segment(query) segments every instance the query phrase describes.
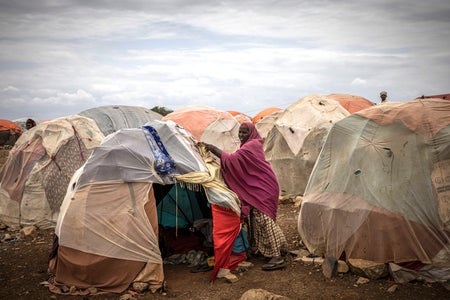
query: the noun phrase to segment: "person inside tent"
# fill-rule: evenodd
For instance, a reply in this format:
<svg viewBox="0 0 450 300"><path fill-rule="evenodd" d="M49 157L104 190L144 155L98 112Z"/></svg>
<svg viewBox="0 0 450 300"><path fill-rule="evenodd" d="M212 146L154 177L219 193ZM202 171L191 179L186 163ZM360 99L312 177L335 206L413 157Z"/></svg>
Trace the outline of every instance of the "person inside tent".
<svg viewBox="0 0 450 300"><path fill-rule="evenodd" d="M381 93L380 91L380 96L381 100L380 105L381 103L385 103L387 102L386 98L387 100L387 93L386 91L382 91Z"/></svg>
<svg viewBox="0 0 450 300"><path fill-rule="evenodd" d="M29 118L31 119L27 119L26 122L26 129L29 130L34 127L36 126L36 122L33 119Z"/></svg>
<svg viewBox="0 0 450 300"><path fill-rule="evenodd" d="M243 122L239 129L239 138L241 142L240 148L232 153L227 153L213 145L204 143L205 148L220 158L221 172L225 181L230 188L237 194L241 201L241 213L243 218L248 219L250 239L253 243L251 247L255 249L255 254L261 253L269 261L262 266L263 270L273 270L285 267L282 251L286 249L287 243L285 236L276 221L278 207L279 185L275 174L269 162L265 159L265 155L263 149L263 140L252 123L248 122Z"/></svg>

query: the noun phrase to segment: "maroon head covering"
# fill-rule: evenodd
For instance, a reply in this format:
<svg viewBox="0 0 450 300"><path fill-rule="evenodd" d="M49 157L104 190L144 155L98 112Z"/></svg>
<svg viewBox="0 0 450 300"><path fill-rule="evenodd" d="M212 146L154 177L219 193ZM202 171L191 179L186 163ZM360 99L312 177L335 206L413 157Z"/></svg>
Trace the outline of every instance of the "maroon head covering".
<svg viewBox="0 0 450 300"><path fill-rule="evenodd" d="M266 161L263 149L263 140L252 123L247 122L240 125L249 128L249 137L247 141L241 144L241 148L232 153L221 152L221 170L226 183L239 197L242 205L241 210L244 217L248 216L251 208L255 208L275 220L278 206L279 186L276 176L272 169L271 165Z"/></svg>

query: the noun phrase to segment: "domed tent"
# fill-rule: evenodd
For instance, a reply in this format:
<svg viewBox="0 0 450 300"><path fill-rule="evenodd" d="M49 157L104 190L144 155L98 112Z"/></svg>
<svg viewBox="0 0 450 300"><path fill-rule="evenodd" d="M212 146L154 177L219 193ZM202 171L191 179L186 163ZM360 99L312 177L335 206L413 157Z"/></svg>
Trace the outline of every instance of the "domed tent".
<svg viewBox="0 0 450 300"><path fill-rule="evenodd" d="M181 108L163 117L164 121L170 120L183 127L188 131L199 141L210 143L215 145L224 151L228 152L232 152L239 148L240 142L238 138L238 133L240 125L238 121L228 112L219 110L211 107L199 105L194 105Z"/></svg>
<svg viewBox="0 0 450 300"><path fill-rule="evenodd" d="M245 122L252 122L252 118L246 114L236 111L227 111L241 124Z"/></svg>
<svg viewBox="0 0 450 300"><path fill-rule="evenodd" d="M330 94L326 96L326 97L337 101L351 114L361 110L372 106L376 104L372 102L364 97L346 94Z"/></svg>
<svg viewBox="0 0 450 300"><path fill-rule="evenodd" d="M0 120L0 146L9 145L9 146L13 146L22 133L22 128L14 122L9 120L2 120L4 119Z"/></svg>
<svg viewBox="0 0 450 300"><path fill-rule="evenodd" d="M56 222L60 206L64 197L70 178L77 169L82 166L89 156L92 150L98 145L104 137L93 120L76 115L61 118L39 124L31 130L24 132L10 152L7 160L0 173L0 222L11 226L24 225L36 225L43 228L54 227Z"/></svg>
<svg viewBox="0 0 450 300"><path fill-rule="evenodd" d="M327 135L333 124L338 121L349 115L349 114L338 102L316 94L312 94L301 99L291 105L282 112L275 121L272 128L265 139L264 146L266 157L272 166L277 176L282 196L290 196L303 195L310 174L318 156Z"/></svg>
<svg viewBox="0 0 450 300"><path fill-rule="evenodd" d="M272 107L264 109L258 113L252 118L252 122L255 124L262 119L267 116L272 114L276 112L280 112L281 110L280 108Z"/></svg>
<svg viewBox="0 0 450 300"><path fill-rule="evenodd" d="M60 285L75 286L78 294L87 293L90 287L94 287L100 292L122 293L134 282L148 283L152 292L161 287L164 280L163 261L158 243L167 231L170 220L177 220L172 226L179 232L180 239L182 230L189 232L196 220L212 217L215 264L211 280L214 280L218 270L226 265L235 239L240 229L240 210L238 197L229 190L219 176L218 165L187 131L170 121L166 122L153 120L141 128L120 130L106 137L100 146L96 148L87 162L73 177L62 206L56 230L59 241L57 254L50 262L51 269L55 272L55 280L50 289L58 294ZM191 199L183 194L190 192Z"/></svg>
<svg viewBox="0 0 450 300"><path fill-rule="evenodd" d="M309 180L303 200L298 220L298 229L304 243L311 252L320 255L368 260L380 263L413 263L417 266L440 267L450 280L450 181L450 102L444 100L426 99L400 103L387 103L381 106L374 106L356 113L336 123L331 130Z"/></svg>
<svg viewBox="0 0 450 300"><path fill-rule="evenodd" d="M267 135L270 131L274 125L275 121L282 112L282 110L278 110L271 113L260 118L254 123L256 128L258 132L262 138L266 138Z"/></svg>
<svg viewBox="0 0 450 300"><path fill-rule="evenodd" d="M107 106L102 106L93 108L80 112L79 115L93 119L97 124L99 128L105 136L124 128L137 128L152 120L161 120L162 115L144 107L119 105L111 105Z"/></svg>

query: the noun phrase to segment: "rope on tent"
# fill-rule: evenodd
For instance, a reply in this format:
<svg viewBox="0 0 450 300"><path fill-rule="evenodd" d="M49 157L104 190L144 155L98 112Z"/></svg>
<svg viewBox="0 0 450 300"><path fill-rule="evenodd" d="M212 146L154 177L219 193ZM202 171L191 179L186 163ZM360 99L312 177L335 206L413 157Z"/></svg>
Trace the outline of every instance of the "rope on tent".
<svg viewBox="0 0 450 300"><path fill-rule="evenodd" d="M175 200L176 204L175 209L176 218L175 235L176 239L178 236L178 212L179 208L178 203L178 187L176 179L174 179L175 183L176 195Z"/></svg>
<svg viewBox="0 0 450 300"><path fill-rule="evenodd" d="M77 141L80 152L81 158L84 163L85 159L85 158L82 147L81 146L81 141L77 131L73 125L72 124L72 128L74 132L74 135Z"/></svg>

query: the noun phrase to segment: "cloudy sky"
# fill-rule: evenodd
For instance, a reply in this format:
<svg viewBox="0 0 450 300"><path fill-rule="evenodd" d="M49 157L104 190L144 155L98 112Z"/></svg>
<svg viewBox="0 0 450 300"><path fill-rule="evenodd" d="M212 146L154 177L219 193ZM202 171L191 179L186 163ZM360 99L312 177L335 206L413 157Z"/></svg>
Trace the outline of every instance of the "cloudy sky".
<svg viewBox="0 0 450 300"><path fill-rule="evenodd" d="M379 91L386 90L390 101L407 101L422 95L450 93L450 0L414 0L266 0L258 1L154 0L140 1L110 0L37 0L29 1L0 0L0 119L14 119L30 116L43 120L75 114L89 108L114 104L143 106L149 108L161 106L174 110L187 105L202 104L225 110L236 110L252 116L267 107L285 108L294 102L310 94L344 93L362 96L374 102L379 102Z"/></svg>

